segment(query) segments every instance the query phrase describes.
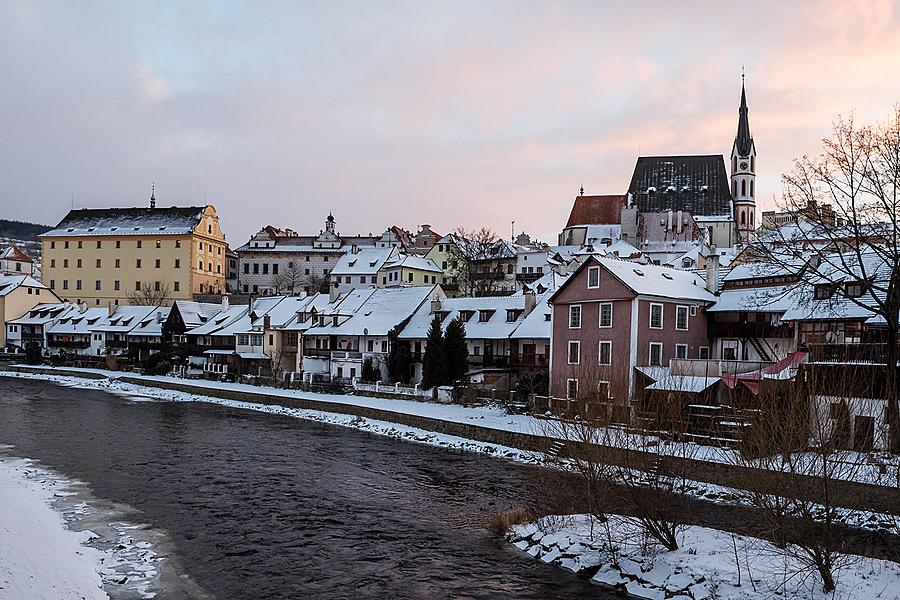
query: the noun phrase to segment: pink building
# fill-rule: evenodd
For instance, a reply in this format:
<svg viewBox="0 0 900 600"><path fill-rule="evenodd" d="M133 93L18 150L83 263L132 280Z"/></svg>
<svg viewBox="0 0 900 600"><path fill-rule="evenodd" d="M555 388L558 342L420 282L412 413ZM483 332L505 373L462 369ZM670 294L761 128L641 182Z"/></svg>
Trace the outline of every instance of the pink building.
<svg viewBox="0 0 900 600"><path fill-rule="evenodd" d="M625 404L634 394L635 367L667 367L671 359L710 359L710 346L705 308L715 302L715 296L706 289L703 278L690 272L608 258L591 257L581 265L550 299L552 307L552 325L550 371L550 395L556 397L609 399L619 404Z"/></svg>

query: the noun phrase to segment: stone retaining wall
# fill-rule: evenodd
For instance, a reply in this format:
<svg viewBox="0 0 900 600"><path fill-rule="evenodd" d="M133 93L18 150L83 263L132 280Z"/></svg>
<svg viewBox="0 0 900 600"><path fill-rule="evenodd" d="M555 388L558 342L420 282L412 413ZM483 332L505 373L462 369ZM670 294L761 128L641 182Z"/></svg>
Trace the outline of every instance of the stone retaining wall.
<svg viewBox="0 0 900 600"><path fill-rule="evenodd" d="M240 401L343 414L385 421L486 443L507 446L528 451L546 452L558 440L543 435L516 432L369 407L305 398L283 396L262 392L212 388L194 385L180 380L159 381L124 375L119 380L137 385L175 390L193 394ZM764 478L757 476L758 470L739 466L679 457L664 457L663 468L667 465L676 473L688 473L693 480L741 489L757 488L761 491L776 491L783 493L787 490L798 497L815 499L821 497L821 481L812 477L766 473ZM853 508L900 515L900 489L854 482L831 480L831 493L840 498L843 505ZM655 453L640 451L627 451L620 448L567 442L559 455L573 457L589 452L602 461L643 470L654 469L659 458ZM101 374L73 370L54 369L52 374L99 379L106 378ZM49 370L15 366L11 370L50 374Z"/></svg>

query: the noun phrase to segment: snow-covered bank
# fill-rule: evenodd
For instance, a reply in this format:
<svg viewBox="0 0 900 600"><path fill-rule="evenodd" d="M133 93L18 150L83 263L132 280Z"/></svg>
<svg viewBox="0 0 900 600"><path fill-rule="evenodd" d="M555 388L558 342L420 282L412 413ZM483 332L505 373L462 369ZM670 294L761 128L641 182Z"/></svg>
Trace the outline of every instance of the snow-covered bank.
<svg viewBox="0 0 900 600"><path fill-rule="evenodd" d="M77 532L66 529L65 519L50 506L62 485L60 481L34 468L29 461L18 459L2 459L0 463L0 600L58 600L63 599L108 600L108 595L103 591L100 573L105 558L102 552L84 545L94 536L90 531Z"/></svg>
<svg viewBox="0 0 900 600"><path fill-rule="evenodd" d="M537 522L512 527L508 537L516 547L545 562L590 575L595 582L615 586L641 598L686 598L712 600L790 598L800 600L900 599L900 564L882 560L843 556L836 562L841 565L835 574L838 589L832 593L823 593L821 580L817 573L804 572L798 563L767 541L697 526L688 526L678 535L679 549L671 552L649 542L633 521L614 515L605 523L584 515L545 518Z"/></svg>

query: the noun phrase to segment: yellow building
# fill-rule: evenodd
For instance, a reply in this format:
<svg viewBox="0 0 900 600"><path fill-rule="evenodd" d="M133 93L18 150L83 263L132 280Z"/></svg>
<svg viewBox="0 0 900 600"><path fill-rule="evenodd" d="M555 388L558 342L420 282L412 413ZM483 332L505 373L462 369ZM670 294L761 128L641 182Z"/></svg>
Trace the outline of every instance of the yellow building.
<svg viewBox="0 0 900 600"><path fill-rule="evenodd" d="M218 294L226 291L227 245L214 206L157 208L152 197L150 208L79 209L70 211L56 227L41 236L43 261L42 282L62 298L71 302L82 301L90 305L129 304L129 297L141 304L158 303L169 305L175 300L191 300L194 294Z"/></svg>
<svg viewBox="0 0 900 600"><path fill-rule="evenodd" d="M50 290L29 275L0 275L0 326L0 348L7 344L7 322L21 317L38 304L59 302L59 298Z"/></svg>
<svg viewBox="0 0 900 600"><path fill-rule="evenodd" d="M379 283L381 287L412 286L434 285L442 282L443 272L430 258L413 255L402 255L394 261L385 263L379 273L380 279Z"/></svg>

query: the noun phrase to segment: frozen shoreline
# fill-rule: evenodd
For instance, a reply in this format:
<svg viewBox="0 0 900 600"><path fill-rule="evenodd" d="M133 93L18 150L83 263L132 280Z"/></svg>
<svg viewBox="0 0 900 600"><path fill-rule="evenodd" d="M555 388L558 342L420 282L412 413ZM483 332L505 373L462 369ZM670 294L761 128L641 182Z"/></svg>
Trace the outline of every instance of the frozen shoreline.
<svg viewBox="0 0 900 600"><path fill-rule="evenodd" d="M621 589L636 597L657 599L670 598L736 600L761 600L773 598L789 598L799 600L869 600L900 600L900 563L859 557L842 557L842 568L835 573L838 589L833 593L823 593L820 576L814 573L797 574L798 566L767 541L704 527L686 526L678 536L680 549L671 552L647 542L635 522L617 515L608 515L609 534L605 524L587 515L570 515L544 518L536 522L512 527L507 537L517 548L544 562L591 576L592 581Z"/></svg>
<svg viewBox="0 0 900 600"><path fill-rule="evenodd" d="M34 466L32 462L24 459L0 458L0 562L0 600L59 600L65 598L83 598L87 600L108 600L100 574L106 558L103 552L85 545L96 535L89 531L78 532L68 529L64 517L51 507L55 498L66 493L64 481Z"/></svg>

